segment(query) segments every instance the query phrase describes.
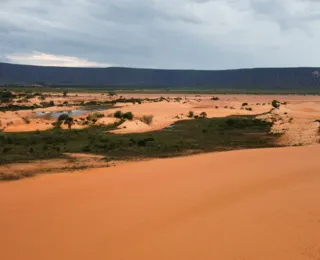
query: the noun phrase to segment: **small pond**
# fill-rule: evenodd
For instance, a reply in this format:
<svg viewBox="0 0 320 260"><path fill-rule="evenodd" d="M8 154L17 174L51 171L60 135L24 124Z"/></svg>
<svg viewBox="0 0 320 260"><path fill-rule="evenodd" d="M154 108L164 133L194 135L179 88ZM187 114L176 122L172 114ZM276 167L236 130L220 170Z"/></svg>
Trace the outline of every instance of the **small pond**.
<svg viewBox="0 0 320 260"><path fill-rule="evenodd" d="M71 117L75 116L79 116L83 114L90 113L92 113L102 111L106 109L102 108L100 109L89 109L91 110L85 109L78 109L70 111L66 111L52 112L37 112L36 111L35 116L39 117L47 115L49 115L54 118L58 118L59 116L63 114L67 114Z"/></svg>

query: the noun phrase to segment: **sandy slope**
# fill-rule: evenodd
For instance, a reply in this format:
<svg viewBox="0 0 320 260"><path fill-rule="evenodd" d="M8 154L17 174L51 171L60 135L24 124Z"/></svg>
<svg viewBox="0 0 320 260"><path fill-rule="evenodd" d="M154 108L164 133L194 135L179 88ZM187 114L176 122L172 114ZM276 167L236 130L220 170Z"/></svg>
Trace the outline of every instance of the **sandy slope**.
<svg viewBox="0 0 320 260"><path fill-rule="evenodd" d="M201 155L191 157L156 160L124 164L115 168L99 169L70 174L47 175L15 182L0 183L0 259L12 260L73 259L117 260L124 259L136 260L219 259L273 260L320 259L320 162L319 158L320 146L239 151Z"/></svg>

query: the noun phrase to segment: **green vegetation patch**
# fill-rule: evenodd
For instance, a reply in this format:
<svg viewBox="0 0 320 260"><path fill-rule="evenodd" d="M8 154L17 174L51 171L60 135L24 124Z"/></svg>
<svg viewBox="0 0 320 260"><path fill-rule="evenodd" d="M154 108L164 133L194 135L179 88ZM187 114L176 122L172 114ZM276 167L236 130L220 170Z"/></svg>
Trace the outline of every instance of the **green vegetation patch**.
<svg viewBox="0 0 320 260"><path fill-rule="evenodd" d="M235 116L224 118L201 118L193 120L188 120L180 121L169 127L160 131L145 133L128 134L118 135L106 131L115 129L124 121L107 126L92 126L85 129L63 130L57 127L47 131L40 132L40 131L25 133L0 133L0 163L8 163L41 159L62 157L64 152L79 153L91 153L104 155L115 160L119 160L152 157L167 157L206 152L234 150L235 149L259 148L275 146L275 142L276 136L269 134L272 124L258 119L252 116Z"/></svg>

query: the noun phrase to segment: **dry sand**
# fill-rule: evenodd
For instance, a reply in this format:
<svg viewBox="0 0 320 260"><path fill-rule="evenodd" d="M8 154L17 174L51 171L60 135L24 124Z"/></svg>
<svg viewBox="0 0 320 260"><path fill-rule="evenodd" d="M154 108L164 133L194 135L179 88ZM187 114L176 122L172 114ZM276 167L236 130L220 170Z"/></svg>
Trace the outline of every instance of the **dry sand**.
<svg viewBox="0 0 320 260"><path fill-rule="evenodd" d="M54 260L61 259L76 260L99 259L118 260L122 259L139 260L168 260L187 259L252 260L320 260L320 162L319 158L320 146L253 150L208 154L182 158L156 160L124 164L114 168L100 169L92 169L85 172L47 175L15 182L0 183L0 259L11 260Z"/></svg>

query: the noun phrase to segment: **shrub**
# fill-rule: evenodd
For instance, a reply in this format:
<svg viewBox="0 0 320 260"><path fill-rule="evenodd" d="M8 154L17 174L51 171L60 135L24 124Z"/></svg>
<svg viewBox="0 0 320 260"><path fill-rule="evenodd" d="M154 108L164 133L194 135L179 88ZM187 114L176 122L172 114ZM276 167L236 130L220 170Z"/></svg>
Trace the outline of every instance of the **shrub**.
<svg viewBox="0 0 320 260"><path fill-rule="evenodd" d="M241 105L243 106L248 106L248 103L246 102Z"/></svg>
<svg viewBox="0 0 320 260"><path fill-rule="evenodd" d="M141 121L149 125L152 123L153 119L153 115L144 115L141 119Z"/></svg>
<svg viewBox="0 0 320 260"><path fill-rule="evenodd" d="M63 93L63 97L66 97L68 93L68 91L64 91Z"/></svg>
<svg viewBox="0 0 320 260"><path fill-rule="evenodd" d="M216 101L220 99L217 97L212 97L211 100L212 100Z"/></svg>
<svg viewBox="0 0 320 260"><path fill-rule="evenodd" d="M200 115L201 118L206 118L207 117L207 113L206 112L202 112Z"/></svg>
<svg viewBox="0 0 320 260"><path fill-rule="evenodd" d="M15 96L12 92L6 91L1 91L0 94L0 101L4 103L6 103L11 102L12 98L16 97Z"/></svg>
<svg viewBox="0 0 320 260"><path fill-rule="evenodd" d="M194 116L194 112L193 111L189 111L188 117L191 118L195 117Z"/></svg>
<svg viewBox="0 0 320 260"><path fill-rule="evenodd" d="M124 119L132 120L134 116L132 112L126 112L128 113L124 113L122 117Z"/></svg>
<svg viewBox="0 0 320 260"><path fill-rule="evenodd" d="M121 111L117 111L114 113L114 117L117 118L121 119L123 116L122 112Z"/></svg>
<svg viewBox="0 0 320 260"><path fill-rule="evenodd" d="M58 121L63 121L68 119L69 117L69 115L64 113L65 114L61 114L58 118Z"/></svg>
<svg viewBox="0 0 320 260"><path fill-rule="evenodd" d="M50 106L54 106L55 105L53 100L52 99L49 103Z"/></svg>
<svg viewBox="0 0 320 260"><path fill-rule="evenodd" d="M252 108L249 107L245 109L248 111L252 111Z"/></svg>
<svg viewBox="0 0 320 260"><path fill-rule="evenodd" d="M97 112L93 115L97 118L103 118L104 116L104 114L102 113Z"/></svg>
<svg viewBox="0 0 320 260"><path fill-rule="evenodd" d="M23 119L26 124L29 124L30 122L30 120L26 117L21 118Z"/></svg>
<svg viewBox="0 0 320 260"><path fill-rule="evenodd" d="M109 96L113 96L117 95L116 92L112 91L109 91L108 94Z"/></svg>
<svg viewBox="0 0 320 260"><path fill-rule="evenodd" d="M275 100L272 101L272 106L275 108L279 108L280 106L280 105L279 101Z"/></svg>
<svg viewBox="0 0 320 260"><path fill-rule="evenodd" d="M103 115L105 114L101 113L96 112L96 113L88 115L86 118L86 119L90 121L95 121L93 120L97 121L98 118L102 118L105 116Z"/></svg>

